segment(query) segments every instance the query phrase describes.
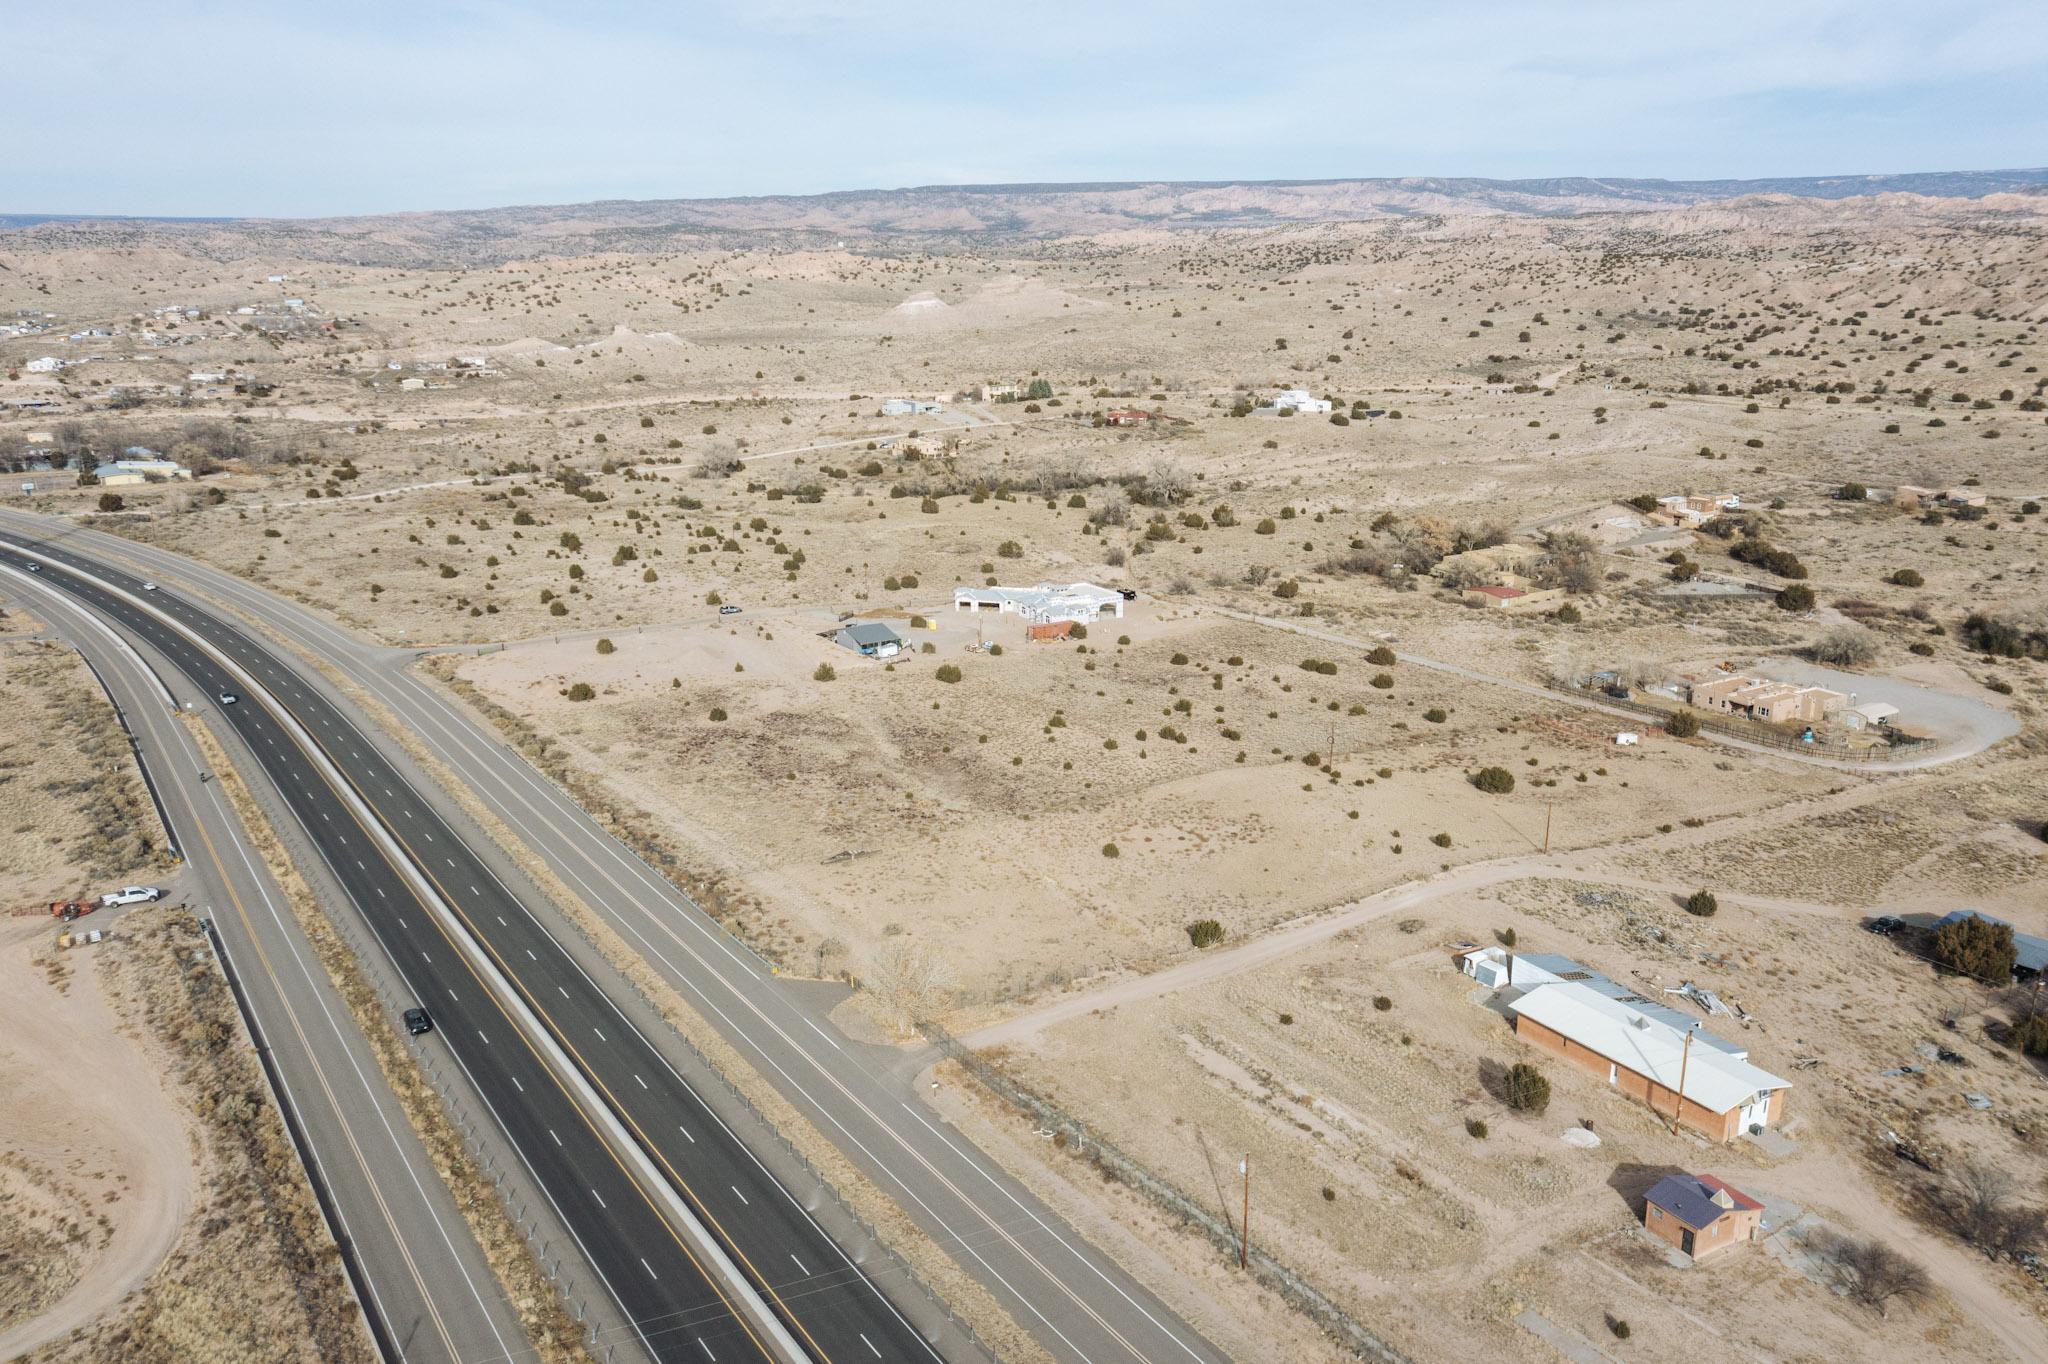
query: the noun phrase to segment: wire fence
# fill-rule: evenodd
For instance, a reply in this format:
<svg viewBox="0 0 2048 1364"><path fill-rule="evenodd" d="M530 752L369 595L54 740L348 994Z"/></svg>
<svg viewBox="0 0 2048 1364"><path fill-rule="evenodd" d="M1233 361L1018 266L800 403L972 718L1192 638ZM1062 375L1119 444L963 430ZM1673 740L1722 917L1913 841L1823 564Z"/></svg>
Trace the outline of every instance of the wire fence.
<svg viewBox="0 0 2048 1364"><path fill-rule="evenodd" d="M1689 714L1704 732L1762 747L1837 761L1882 765L1926 757L1940 747L1937 741L1898 733L1886 733L1886 743L1853 747L1843 735L1817 733L1812 741L1767 724L1688 707L1676 710L1570 685L1561 681L1545 681L1545 688L1557 694L1650 719L1661 725L1677 714Z"/></svg>
<svg viewBox="0 0 2048 1364"><path fill-rule="evenodd" d="M1029 1115L1053 1140L1201 1234L1234 1259L1240 1254L1239 1228L1093 1132L1078 1118L994 1067L936 1023L921 1023L918 1028L932 1044L1003 1101ZM1405 1356L1363 1326L1326 1295L1279 1261L1253 1246L1246 1257L1252 1273L1356 1356L1386 1364L1411 1364Z"/></svg>

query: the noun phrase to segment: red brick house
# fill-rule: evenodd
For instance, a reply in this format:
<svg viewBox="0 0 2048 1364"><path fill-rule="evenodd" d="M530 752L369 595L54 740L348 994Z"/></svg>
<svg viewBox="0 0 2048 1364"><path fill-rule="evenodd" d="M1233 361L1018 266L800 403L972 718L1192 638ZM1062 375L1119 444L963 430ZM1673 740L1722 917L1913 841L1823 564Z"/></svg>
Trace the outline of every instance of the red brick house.
<svg viewBox="0 0 2048 1364"><path fill-rule="evenodd" d="M1697 1262L1755 1239L1762 1222L1763 1204L1711 1175L1673 1174L1662 1179L1647 1192L1644 1213L1644 1227Z"/></svg>

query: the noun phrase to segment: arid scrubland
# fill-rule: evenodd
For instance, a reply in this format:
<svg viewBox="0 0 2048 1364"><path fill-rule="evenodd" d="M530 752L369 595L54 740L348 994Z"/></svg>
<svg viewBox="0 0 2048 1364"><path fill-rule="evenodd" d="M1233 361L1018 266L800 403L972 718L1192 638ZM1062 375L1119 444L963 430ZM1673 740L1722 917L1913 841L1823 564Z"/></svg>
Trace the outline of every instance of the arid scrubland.
<svg viewBox="0 0 2048 1364"><path fill-rule="evenodd" d="M181 906L149 905L80 923L106 931L105 941L62 949L47 913L0 919L0 1089L8 1095L0 1140L0 1350L38 1361L365 1360L372 1354L326 1228L195 918ZM8 834L0 849L0 893L6 909L40 910L50 899L92 898L108 886L160 877L172 869L161 829L112 708L78 655L39 634L39 622L10 604L0 625L0 671L7 703L0 723L0 810Z"/></svg>
<svg viewBox="0 0 2048 1364"><path fill-rule="evenodd" d="M1525 1307L1606 1348L1697 1345L1700 1330L1772 1359L1991 1358L2040 1324L2043 1292L2018 1261L1970 1249L1941 1192L1971 1158L2008 1170L2024 1208L2044 1203L2039 1062L2005 1044L2026 1007L1858 928L1864 913L1937 914L1968 904L2045 931L2043 386L2048 227L2037 198L1937 202L1900 196L1827 205L1781 198L1641 215L1454 219L1012 240L696 249L410 267L188 255L123 237L8 241L0 301L127 333L70 347L61 373L13 373L0 395L60 403L0 426L0 458L91 462L142 444L209 471L199 482L101 489L48 469L26 503L200 557L288 592L382 643L423 649L680 857L740 891L731 925L791 972L919 984L915 1014L964 1032L1091 989L1104 1007L1004 1044L996 1060L1188 1194L1228 1214L1236 1159L1252 1153L1265 1247L1415 1359L1491 1357L1519 1348ZM1790 1078L1791 1153L1704 1146L1551 1059L1548 1117L1510 1114L1488 1077L1530 1053L1450 964L1450 949L1506 932L1648 988L1694 981L1745 1007L1756 1062ZM1609 669L1638 684L1806 653L1948 692L2018 720L2019 734L1947 767L1906 774L1837 770L1657 732L1525 687ZM1934 1292L1881 1313L1830 1289L1821 1257L1771 1247L1679 1272L1628 1230L1647 1184L1673 1169L1711 1171L1925 1264ZM1033 1177L1126 1226L1124 1253L1177 1267L1211 1304L1165 1292L1199 1321L1234 1302L1208 1245L1110 1194L1081 1159L1027 1142ZM1113 993L1199 954L1190 927L1213 919L1225 950L1406 885L1425 902L1186 993ZM955 613L954 587L1090 580L1137 596L1068 640L1030 643L1016 617ZM1564 592L1540 613L1477 609L1431 569L1452 553L1527 544L1530 585ZM1696 531L1651 525L1645 498L1737 492L1744 508ZM845 617L890 623L907 648L883 663L830 640ZM313 321L266 334L232 310L287 292ZM1017 1115L956 1095L961 1121L1015 1139ZM1280 416L1262 402L1297 387L1334 402L1332 414ZM208 311L156 337L132 330L173 302ZM1900 484L1962 493L1933 511L1895 505ZM1928 1173L1895 1158L1893 1137L1939 1157ZM1713 919L1679 907L1700 886L1722 896ZM1600 1148L1560 1142L1584 1118ZM939 409L884 418L891 397ZM1932 1040L1966 1059L1920 1065ZM56 352L17 338L5 359Z"/></svg>

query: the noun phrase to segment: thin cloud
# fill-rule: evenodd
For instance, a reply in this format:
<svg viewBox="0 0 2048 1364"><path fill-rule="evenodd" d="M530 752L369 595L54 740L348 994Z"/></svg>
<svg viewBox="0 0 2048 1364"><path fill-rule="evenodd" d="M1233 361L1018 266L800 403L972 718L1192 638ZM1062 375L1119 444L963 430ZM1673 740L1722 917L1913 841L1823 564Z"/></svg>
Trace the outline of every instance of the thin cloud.
<svg viewBox="0 0 2048 1364"><path fill-rule="evenodd" d="M57 8L11 35L14 149L3 210L309 215L583 200L786 193L961 180L1111 180L1595 174L1692 178L2039 165L2048 137L2048 6L1984 0L1947 5L1586 2L1297 5L1280 27L1252 8L1208 3L1045 4L974 23L937 0L764 0L685 7L645 2L581 12L527 2L283 7L225 0L133 10L120 21Z"/></svg>

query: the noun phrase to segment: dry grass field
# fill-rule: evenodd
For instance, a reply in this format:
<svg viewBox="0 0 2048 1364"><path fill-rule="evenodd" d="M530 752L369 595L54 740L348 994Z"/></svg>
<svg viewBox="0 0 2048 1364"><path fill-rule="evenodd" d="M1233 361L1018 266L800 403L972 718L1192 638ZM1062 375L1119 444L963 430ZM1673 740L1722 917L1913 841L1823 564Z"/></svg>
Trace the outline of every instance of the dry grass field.
<svg viewBox="0 0 2048 1364"><path fill-rule="evenodd" d="M142 443L207 471L199 482L103 490L49 469L23 504L197 556L294 595L375 641L439 652L424 666L513 727L562 774L717 885L728 922L788 971L861 979L884 1022L1015 1027L993 1058L1190 1195L1226 1207L1235 1160L1252 1153L1266 1248L1417 1360L1491 1358L1528 1348L1525 1308L1625 1359L1718 1337L1735 1356L1783 1360L2025 1357L2048 1299L2018 1261L1969 1249L1923 1172L1894 1160L1883 1133L2006 1173L2023 1208L2048 1204L2040 1063L2003 1043L2024 1002L1933 970L1859 919L1975 906L2048 932L2043 373L2048 224L2039 201L1887 198L1831 203L1765 197L1687 210L964 239L944 249L770 245L396 266L97 242L77 231L0 243L1 289L113 337L0 341L0 396L60 406L0 422L0 460L91 460ZM1793 1079L1789 1152L1705 1147L1555 1063L1546 1118L1510 1115L1481 1077L1524 1051L1449 965L1449 948L1503 931L1660 989L1690 978L1743 1005L1757 1062ZM1639 684L1806 656L1930 688L2019 729L1979 754L1909 774L1840 770L1645 729L1515 686L1613 669ZM1910 1255L1935 1289L1882 1315L1830 1290L1782 1240L1699 1270L1674 1271L1631 1233L1632 1197L1665 1170L1704 1168ZM1269 1321L1273 1302L996 1106L951 1090L942 1102L1127 1256L1195 1320ZM1017 618L955 614L955 586L1088 580L1138 594L1075 640L1029 643ZM1480 610L1428 570L1449 553L1504 542L1528 546L1531 582L1568 593L1539 612ZM1348 929L1180 990L1145 983L1202 959L1187 926L1215 919L1225 952L1342 915ZM1651 526L1637 498L1737 492L1745 509L1697 532ZM828 638L845 618L888 622L909 646L884 664ZM1958 490L1984 506L1897 507L1899 484ZM1283 387L1333 399L1329 418L1258 407ZM49 859L81 838L50 827L7 835ZM1887 1077L1934 1040L1967 1059ZM1101 1006L1032 1027L1034 1011L1100 994ZM1674 898L1706 886L1722 913L1696 920ZM12 367L46 351L75 361L55 376ZM1903 725L1949 738L1936 703ZM1487 766L1517 778L1506 795L1472 785ZM309 307L266 332L287 293ZM1560 1142L1584 1118L1600 1147ZM901 396L939 410L885 418Z"/></svg>

